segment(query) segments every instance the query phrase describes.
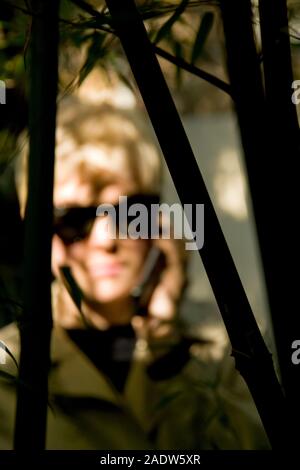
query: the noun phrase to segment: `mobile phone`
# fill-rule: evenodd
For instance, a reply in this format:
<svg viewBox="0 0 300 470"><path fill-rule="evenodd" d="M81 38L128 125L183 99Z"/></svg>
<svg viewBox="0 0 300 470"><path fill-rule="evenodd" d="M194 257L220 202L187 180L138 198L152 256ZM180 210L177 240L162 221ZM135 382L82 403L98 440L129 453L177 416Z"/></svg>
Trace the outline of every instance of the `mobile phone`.
<svg viewBox="0 0 300 470"><path fill-rule="evenodd" d="M69 266L60 266L60 272L62 281L70 296L77 308L84 326L89 329L93 327L86 318L82 310L82 304L83 294L76 281Z"/></svg>
<svg viewBox="0 0 300 470"><path fill-rule="evenodd" d="M145 261L141 275L141 278L138 284L133 288L131 292L131 296L134 302L136 311L136 315L145 316L147 313L149 303L154 290L158 283L162 272L166 264L165 256L163 252L157 247L153 246L150 250Z"/></svg>

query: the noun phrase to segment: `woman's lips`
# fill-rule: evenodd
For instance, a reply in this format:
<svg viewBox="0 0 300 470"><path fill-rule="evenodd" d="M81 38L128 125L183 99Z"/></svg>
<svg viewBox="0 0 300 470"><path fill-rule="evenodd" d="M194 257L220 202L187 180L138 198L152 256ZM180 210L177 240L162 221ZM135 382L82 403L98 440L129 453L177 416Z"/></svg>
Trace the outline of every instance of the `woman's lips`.
<svg viewBox="0 0 300 470"><path fill-rule="evenodd" d="M89 270L90 274L94 277L112 277L116 276L121 272L122 268L122 264L121 263L117 263L113 262L115 263L99 263L89 266Z"/></svg>

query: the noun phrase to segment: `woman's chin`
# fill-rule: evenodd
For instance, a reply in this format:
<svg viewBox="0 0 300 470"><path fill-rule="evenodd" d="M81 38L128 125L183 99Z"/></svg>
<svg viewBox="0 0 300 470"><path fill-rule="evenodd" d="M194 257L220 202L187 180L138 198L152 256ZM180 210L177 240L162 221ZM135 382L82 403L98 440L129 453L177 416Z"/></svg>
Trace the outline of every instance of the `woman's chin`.
<svg viewBox="0 0 300 470"><path fill-rule="evenodd" d="M130 294L130 290L128 286L124 286L124 282L108 280L109 281L103 281L94 287L93 291L92 296L97 302L105 304L117 302L128 299Z"/></svg>

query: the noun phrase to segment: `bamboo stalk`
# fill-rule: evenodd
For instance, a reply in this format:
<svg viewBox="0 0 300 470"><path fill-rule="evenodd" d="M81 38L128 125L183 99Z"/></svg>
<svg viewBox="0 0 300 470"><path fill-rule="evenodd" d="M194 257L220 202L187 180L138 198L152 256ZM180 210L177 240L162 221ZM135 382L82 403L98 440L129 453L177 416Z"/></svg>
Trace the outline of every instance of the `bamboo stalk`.
<svg viewBox="0 0 300 470"><path fill-rule="evenodd" d="M237 368L245 379L251 392L272 445L277 448L284 443L286 435L285 401L273 367L271 356L265 345L258 328L237 272L193 153L171 96L148 38L145 28L136 8L134 0L106 0L117 32L131 67L164 155L167 164L182 204L193 203L205 203L205 242L203 248L199 251L218 304L231 341Z"/></svg>
<svg viewBox="0 0 300 470"><path fill-rule="evenodd" d="M32 0L32 9L37 14L32 17L32 30L31 39L29 129L30 141L28 184L28 194L25 223L25 238L23 300L24 309L20 325L21 353L20 357L19 380L15 429L15 450L32 453L45 449L48 391L47 383L50 360L49 354L52 323L51 308L51 255L53 180L57 81L58 57L58 10L59 0Z"/></svg>
<svg viewBox="0 0 300 470"><path fill-rule="evenodd" d="M293 182L293 160L299 153L297 116L291 100L292 73L286 11L282 14L282 1L261 1L261 24L265 79L265 92L263 86L260 65L253 33L251 0L221 0L221 6L226 44L228 68L234 101L238 117L259 241L279 361L283 384L291 416L298 412L297 398L299 387L298 373L291 360L291 343L300 336L299 320L294 313L294 307L297 303L298 288L293 285L293 275L290 269L290 262L295 256L296 240L292 242L294 214L291 209L297 210L295 189L298 185Z"/></svg>
<svg viewBox="0 0 300 470"><path fill-rule="evenodd" d="M270 243L267 261L271 264L267 281L271 292L270 301L272 311L275 337L278 350L282 379L291 409L300 417L300 408L298 402L300 391L299 371L291 362L291 345L294 340L300 338L300 321L299 316L294 314L298 290L294 273L290 272L290 262L295 256L295 248L299 243L297 239L293 239L292 235L295 231L295 215L298 211L296 189L298 185L296 174L293 170L300 153L299 128L296 109L291 99L293 76L287 7L286 0L260 0L259 5L263 59L268 129L272 150L273 170L268 182L269 190L274 197L278 192L278 188L285 184L278 200L274 217L269 223L268 234L276 237L274 241L281 249L275 254L270 252ZM276 275L274 271L275 262L281 269L285 276ZM278 213L280 213L280 224L278 224Z"/></svg>

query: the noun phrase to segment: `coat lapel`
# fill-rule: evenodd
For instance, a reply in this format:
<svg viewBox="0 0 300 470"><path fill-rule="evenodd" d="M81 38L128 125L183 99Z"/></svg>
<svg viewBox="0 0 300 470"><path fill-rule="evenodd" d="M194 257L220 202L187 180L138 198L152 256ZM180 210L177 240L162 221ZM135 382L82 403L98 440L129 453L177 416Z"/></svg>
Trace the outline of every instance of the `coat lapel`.
<svg viewBox="0 0 300 470"><path fill-rule="evenodd" d="M72 341L61 327L55 326L52 331L51 344L51 366L49 374L49 400L56 396L87 397L96 398L110 403L130 414L147 434L153 429L157 420L157 415L154 405L160 401L157 384L150 380L147 374L145 361L134 356L122 396L108 378L100 372ZM19 331L14 323L3 329L3 339L19 362ZM5 369L15 376L18 371L10 358Z"/></svg>
<svg viewBox="0 0 300 470"><path fill-rule="evenodd" d="M52 335L51 350L52 366L49 375L49 389L53 395L63 395L89 397L105 400L118 406L122 406L122 399L120 395L110 382L93 364L70 339L63 329L55 327Z"/></svg>

